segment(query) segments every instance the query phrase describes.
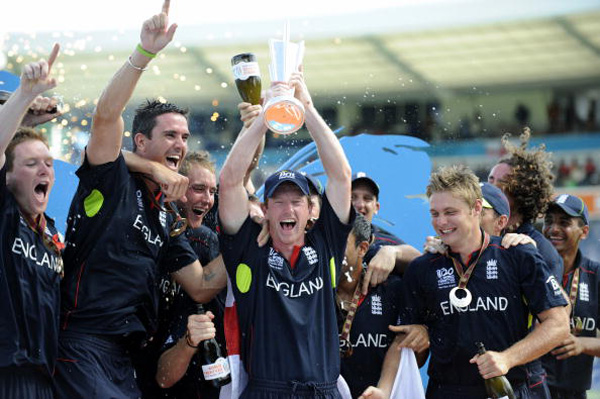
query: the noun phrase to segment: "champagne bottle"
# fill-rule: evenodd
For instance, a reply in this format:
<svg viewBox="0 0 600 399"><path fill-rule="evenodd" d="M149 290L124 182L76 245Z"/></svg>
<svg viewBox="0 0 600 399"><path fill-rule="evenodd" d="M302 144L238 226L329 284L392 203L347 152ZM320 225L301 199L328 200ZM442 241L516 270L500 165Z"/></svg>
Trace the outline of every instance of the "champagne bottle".
<svg viewBox="0 0 600 399"><path fill-rule="evenodd" d="M491 399L515 399L515 395L511 385L506 376L498 376L487 379L484 379L484 381L487 393ZM483 355L486 351L483 343L477 342L478 351L479 355Z"/></svg>
<svg viewBox="0 0 600 399"><path fill-rule="evenodd" d="M228 359L222 355L221 349L215 338L212 338L207 340L202 341L200 345L200 355L202 362L202 371L205 380L211 383L214 387L218 388L231 382L231 377L229 363ZM204 314L205 312L202 304L197 304L197 314Z"/></svg>
<svg viewBox="0 0 600 399"><path fill-rule="evenodd" d="M255 105L260 103L261 95L261 79L260 72L256 57L253 53L243 53L234 56L231 60L233 74L235 78L236 87L243 101Z"/></svg>

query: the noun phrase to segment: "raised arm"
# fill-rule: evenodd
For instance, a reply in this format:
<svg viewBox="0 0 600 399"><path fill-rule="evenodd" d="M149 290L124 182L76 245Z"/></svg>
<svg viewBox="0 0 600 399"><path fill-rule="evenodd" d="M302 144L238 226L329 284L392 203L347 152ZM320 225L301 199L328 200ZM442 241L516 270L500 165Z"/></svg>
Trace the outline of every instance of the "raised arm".
<svg viewBox="0 0 600 399"><path fill-rule="evenodd" d="M292 74L289 85L295 89L294 96L305 106L305 125L315 143L324 169L328 177L326 191L328 199L338 217L343 223L347 223L349 220L351 201L351 169L342 147L335 135L319 114L315 108L305 82L302 71Z"/></svg>
<svg viewBox="0 0 600 399"><path fill-rule="evenodd" d="M246 130L239 134L230 152L220 173L219 198L219 215L222 231L228 234L235 234L241 227L248 215L249 210L248 205L248 195L244 185L246 176L255 156L255 152L264 137L267 130L264 124L264 112L261 111L252 124Z"/></svg>
<svg viewBox="0 0 600 399"><path fill-rule="evenodd" d="M50 89L56 87L56 80L50 77L51 68L59 53L59 45L55 44L47 61L43 60L38 61L27 64L23 69L21 77L21 84L9 98L5 104L0 107L0 167L3 167L5 162L5 151L20 125L25 114L37 96Z"/></svg>
<svg viewBox="0 0 600 399"><path fill-rule="evenodd" d="M243 135L261 113L262 109L262 105L253 105L249 103L243 102L237 105L240 112L240 120L244 123L243 128L238 135ZM251 177L252 172L257 168L263 153L266 141L266 136L263 136L257 147L252 161L244 179L244 185L249 195L250 194L254 194L256 190L252 182Z"/></svg>
<svg viewBox="0 0 600 399"><path fill-rule="evenodd" d="M86 151L88 161L94 166L113 161L118 157L122 143L122 135L124 128L124 123L122 117L123 110L129 101L141 75L149 63L173 38L177 25L168 26L168 15L170 0L164 0L162 12L145 21L140 34L140 44L109 82L100 97L93 119L90 139Z"/></svg>
<svg viewBox="0 0 600 399"><path fill-rule="evenodd" d="M369 286L374 287L386 281L389 275L393 270L397 275L402 275L412 260L421 255L421 253L413 247L407 244L400 244L396 245L386 245L379 247L378 251L368 264L367 271L363 279L362 288L363 294L367 294Z"/></svg>
<svg viewBox="0 0 600 399"><path fill-rule="evenodd" d="M130 171L140 173L148 176L159 185L165 197L164 202L170 202L179 200L186 202L187 200L185 196L189 183L188 178L170 169L161 163L149 160L129 151L122 151L127 166Z"/></svg>

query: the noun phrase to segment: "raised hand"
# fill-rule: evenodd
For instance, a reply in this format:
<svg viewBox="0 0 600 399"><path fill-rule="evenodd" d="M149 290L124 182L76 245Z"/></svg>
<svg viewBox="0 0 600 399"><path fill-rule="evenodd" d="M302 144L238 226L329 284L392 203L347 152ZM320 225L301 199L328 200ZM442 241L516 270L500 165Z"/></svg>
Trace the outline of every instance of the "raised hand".
<svg viewBox="0 0 600 399"><path fill-rule="evenodd" d="M159 52L171 42L177 28L177 24L173 24L169 26L168 16L170 4L170 0L165 0L162 7L162 12L152 17L144 22L140 36L141 45L143 49L151 53L156 54Z"/></svg>
<svg viewBox="0 0 600 399"><path fill-rule="evenodd" d="M21 76L21 84L19 88L23 93L33 99L48 90L54 88L57 84L56 79L50 77L52 66L58 55L60 47L57 43L55 43L47 61L43 59L27 64L23 69Z"/></svg>
<svg viewBox="0 0 600 399"><path fill-rule="evenodd" d="M288 83L290 87L294 89L294 96L302 103L305 108L312 106L312 99L309 92L304 79L303 70L303 65L301 65L298 72L293 72Z"/></svg>
<svg viewBox="0 0 600 399"><path fill-rule="evenodd" d="M262 110L262 105L253 105L249 103L243 102L238 104L238 109L240 112L240 119L244 124L244 128L248 129L259 115Z"/></svg>

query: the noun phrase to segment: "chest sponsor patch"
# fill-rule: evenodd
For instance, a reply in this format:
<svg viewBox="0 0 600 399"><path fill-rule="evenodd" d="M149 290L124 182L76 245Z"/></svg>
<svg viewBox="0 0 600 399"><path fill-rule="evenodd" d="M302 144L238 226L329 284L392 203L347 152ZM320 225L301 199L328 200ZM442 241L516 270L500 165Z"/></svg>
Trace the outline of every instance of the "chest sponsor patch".
<svg viewBox="0 0 600 399"><path fill-rule="evenodd" d="M373 295L371 299L371 314L376 315L382 315L382 303L381 296L379 295Z"/></svg>
<svg viewBox="0 0 600 399"><path fill-rule="evenodd" d="M451 288L456 286L456 282L454 270L451 266L450 268L443 268L436 270L438 281L438 288L440 289Z"/></svg>
<svg viewBox="0 0 600 399"><path fill-rule="evenodd" d="M312 247L306 246L302 248L302 250L306 258L310 265L312 265L318 262L318 257L316 252Z"/></svg>
<svg viewBox="0 0 600 399"><path fill-rule="evenodd" d="M138 208L139 211L143 211L144 209L143 198L142 200L143 195L142 191L138 189L135 194L136 196L136 201Z"/></svg>
<svg viewBox="0 0 600 399"><path fill-rule="evenodd" d="M587 302L589 302L589 288L587 283L583 282L582 281L579 285L579 300Z"/></svg>
<svg viewBox="0 0 600 399"><path fill-rule="evenodd" d="M160 223L163 228L166 228L167 224L167 213L161 210L159 213L159 219Z"/></svg>
<svg viewBox="0 0 600 399"><path fill-rule="evenodd" d="M270 248L270 250L268 260L268 264L270 268L277 270L282 270L283 268L284 262L284 258L276 251L272 248Z"/></svg>
<svg viewBox="0 0 600 399"><path fill-rule="evenodd" d="M495 259L491 259L487 261L486 270L486 278L489 280L496 280L498 279L498 275L497 260Z"/></svg>

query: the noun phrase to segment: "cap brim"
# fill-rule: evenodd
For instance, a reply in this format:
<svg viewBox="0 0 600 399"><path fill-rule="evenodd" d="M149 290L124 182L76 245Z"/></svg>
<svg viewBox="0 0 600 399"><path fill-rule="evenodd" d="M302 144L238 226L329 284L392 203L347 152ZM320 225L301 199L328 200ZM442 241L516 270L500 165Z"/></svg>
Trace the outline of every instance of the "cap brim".
<svg viewBox="0 0 600 399"><path fill-rule="evenodd" d="M300 189L301 192L305 195L309 195L311 194L305 190L307 189L305 189L294 180L292 179L282 179L278 181L277 181L270 190L266 193L265 198L271 198L277 189L280 185L286 182L293 184Z"/></svg>
<svg viewBox="0 0 600 399"><path fill-rule="evenodd" d="M582 218L581 219L585 222L586 226L589 222L583 212L581 214L575 211L571 208L562 203L559 203L553 202L549 205L549 209L553 208L551 207L556 207L560 208L563 212L572 217Z"/></svg>

